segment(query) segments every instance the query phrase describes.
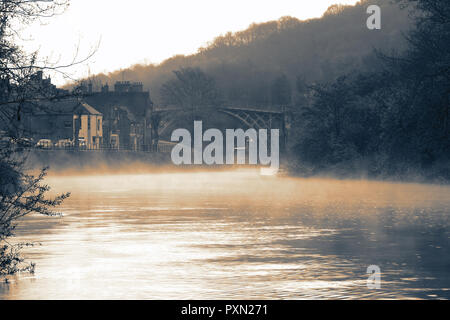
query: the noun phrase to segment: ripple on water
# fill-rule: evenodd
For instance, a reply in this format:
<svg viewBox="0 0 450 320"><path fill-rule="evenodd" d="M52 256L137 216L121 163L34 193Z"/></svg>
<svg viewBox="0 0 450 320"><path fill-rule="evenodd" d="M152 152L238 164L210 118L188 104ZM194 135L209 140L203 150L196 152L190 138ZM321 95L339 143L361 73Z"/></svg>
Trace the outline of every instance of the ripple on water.
<svg viewBox="0 0 450 320"><path fill-rule="evenodd" d="M26 249L26 256L37 263L36 274L12 277L9 284L0 284L0 299L29 298L73 298L96 299L100 298L193 299L331 299L360 299L395 298L430 299L450 298L450 257L442 253L450 250L450 188L442 186L356 181L262 177L253 172L225 173L206 173L73 177L51 177L49 182L57 192L72 191L73 196L62 206L63 218L29 217L18 228L17 241L36 241L43 245ZM368 265L379 265L382 271L382 286L380 290L369 290L366 285Z"/></svg>

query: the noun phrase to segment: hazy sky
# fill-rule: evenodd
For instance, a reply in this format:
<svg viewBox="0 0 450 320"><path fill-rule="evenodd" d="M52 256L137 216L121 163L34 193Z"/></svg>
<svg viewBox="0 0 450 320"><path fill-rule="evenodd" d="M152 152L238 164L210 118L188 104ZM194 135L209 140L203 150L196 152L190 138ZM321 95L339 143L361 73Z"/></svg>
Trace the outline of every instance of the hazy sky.
<svg viewBox="0 0 450 320"><path fill-rule="evenodd" d="M73 76L77 77L124 68L137 63L157 63L176 54L190 54L219 35L227 32L245 29L253 22L263 22L290 15L302 19L320 17L327 8L333 3L356 4L357 0L179 0L72 0L69 9L61 16L48 20L47 25L36 24L24 31L24 44L28 51L39 48L41 56L49 56L51 61L58 61L63 64L71 61L74 55L75 48L79 47L79 58L86 56L91 49L100 43L99 49L89 63L69 71ZM53 76L55 82L62 83L63 79L59 76Z"/></svg>

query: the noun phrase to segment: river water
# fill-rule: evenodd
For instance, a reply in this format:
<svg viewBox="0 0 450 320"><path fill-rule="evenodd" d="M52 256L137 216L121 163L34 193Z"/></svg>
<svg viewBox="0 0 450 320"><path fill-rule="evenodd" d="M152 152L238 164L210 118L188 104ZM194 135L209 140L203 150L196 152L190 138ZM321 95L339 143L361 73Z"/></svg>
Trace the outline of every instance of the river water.
<svg viewBox="0 0 450 320"><path fill-rule="evenodd" d="M0 285L0 299L314 299L378 299L389 298L450 299L450 187L445 186L359 181L345 181L262 176L255 169L224 172L202 172L112 175L56 176L46 179L55 192L71 191L72 195L60 209L64 217L28 217L18 228L16 241L33 241L41 244L24 251L27 260L37 263L35 274L21 274ZM375 264L381 269L381 289L367 288L367 267Z"/></svg>

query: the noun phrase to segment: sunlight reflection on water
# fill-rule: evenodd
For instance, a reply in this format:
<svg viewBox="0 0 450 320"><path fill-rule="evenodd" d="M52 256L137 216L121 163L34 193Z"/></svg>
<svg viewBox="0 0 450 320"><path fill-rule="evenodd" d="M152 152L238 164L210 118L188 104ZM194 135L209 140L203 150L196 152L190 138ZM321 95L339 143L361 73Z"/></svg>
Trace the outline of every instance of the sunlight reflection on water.
<svg viewBox="0 0 450 320"><path fill-rule="evenodd" d="M168 173L164 174L49 177L48 182L57 192L72 191L72 197L62 206L63 218L30 217L19 228L17 241L36 241L43 244L26 251L27 258L37 263L36 275L20 275L11 279L9 284L0 284L0 299L66 299L133 298L156 299L208 299L399 298L450 298L450 244L450 188L444 186L259 176L257 169L225 172ZM382 289L370 291L366 286L366 268L373 264L380 265L382 272Z"/></svg>

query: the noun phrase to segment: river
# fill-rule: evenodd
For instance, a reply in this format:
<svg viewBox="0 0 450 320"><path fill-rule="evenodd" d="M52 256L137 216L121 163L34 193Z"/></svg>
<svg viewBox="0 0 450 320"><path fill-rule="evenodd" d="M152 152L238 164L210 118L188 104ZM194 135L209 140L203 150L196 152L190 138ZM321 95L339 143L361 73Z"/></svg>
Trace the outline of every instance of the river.
<svg viewBox="0 0 450 320"><path fill-rule="evenodd" d="M55 192L71 191L73 195L60 207L63 217L30 216L18 226L16 242L36 242L41 244L24 250L25 258L36 263L36 273L10 277L9 282L0 284L0 299L347 299L376 299L391 298L414 299L450 299L450 186L445 186L351 180L314 179L262 176L255 170L235 170L226 172L203 172L96 175L69 175L48 177L47 181ZM367 288L367 267L376 264L381 270L381 289Z"/></svg>

